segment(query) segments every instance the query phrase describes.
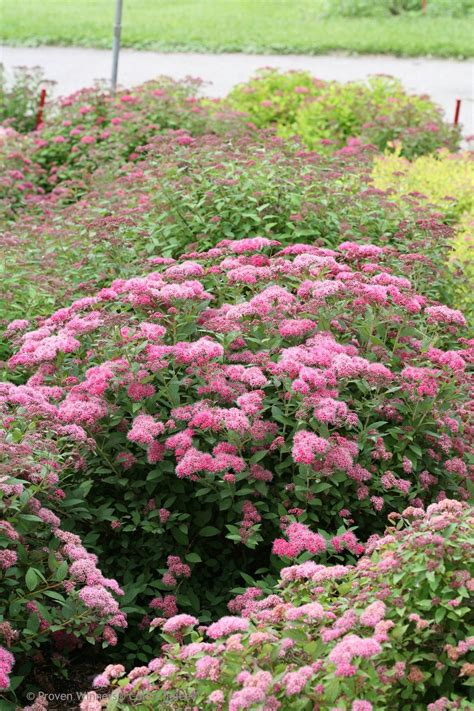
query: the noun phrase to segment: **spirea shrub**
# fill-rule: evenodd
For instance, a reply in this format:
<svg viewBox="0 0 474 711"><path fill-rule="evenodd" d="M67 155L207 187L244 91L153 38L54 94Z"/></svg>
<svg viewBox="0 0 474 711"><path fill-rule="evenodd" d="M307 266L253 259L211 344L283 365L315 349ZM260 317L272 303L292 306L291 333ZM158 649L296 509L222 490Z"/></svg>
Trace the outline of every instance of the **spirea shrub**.
<svg viewBox="0 0 474 711"><path fill-rule="evenodd" d="M64 425L45 418L54 409L50 403L48 389L2 383L0 389L0 689L13 693L38 661L58 667L68 653L88 644L114 645L117 640L116 630L126 626L126 617L119 608L119 600L123 592L115 580L106 578L97 566L97 557L85 548L79 536L63 527L59 515L65 496L60 479L65 469L79 467L78 442L83 447L90 447L94 444L80 427ZM0 706L13 709L3 697L0 690ZM3 664L4 658L10 661L7 669Z"/></svg>
<svg viewBox="0 0 474 711"><path fill-rule="evenodd" d="M162 654L126 673L122 664L107 667L93 682L97 692L114 692L102 704L92 690L80 707L84 711L98 711L102 708L143 709L174 699L173 708L225 709L291 709L357 711L442 711L471 708L469 696L474 668L471 660L474 643L470 621L470 599L474 585L470 564L473 536L473 509L462 503L447 499L426 508L409 507L400 515L391 515L392 525L381 539L374 535L367 544L365 555L354 565L322 565L312 560L282 568L279 584L267 596L258 588L250 588L229 604L231 614L207 626L198 626L198 620L186 614L154 622L162 628Z"/></svg>
<svg viewBox="0 0 474 711"><path fill-rule="evenodd" d="M22 153L37 167L37 182L34 187L44 193L49 193L59 185L73 183L76 193L83 194L92 173L98 168L114 163L117 171L122 162L134 161L134 150L160 132L169 129L187 130L194 134L216 131L223 132L244 124L244 118L233 112L225 112L211 102L202 103L196 96L202 81L190 78L181 82L162 77L128 91L120 90L112 96L103 86L81 90L72 95L49 103L44 113L44 121L37 130L25 136L20 144ZM8 153L6 160L8 171L3 183L8 185L8 175L13 188L27 192L32 190L27 176L21 177L22 170L16 165L10 165L16 156ZM11 176L11 169L17 171Z"/></svg>
<svg viewBox="0 0 474 711"><path fill-rule="evenodd" d="M236 239L261 235L288 244L308 241L318 246L333 247L346 239L395 246L401 251L429 254L431 265L415 275L417 289L452 306L453 285L446 264L453 230L425 206L394 202L387 194L372 187L368 181L374 150L356 142L329 157L301 149L301 145L283 141L265 131L251 131L231 138L210 135L193 138L188 132L176 131L157 136L137 152L140 158L118 171L106 165L92 176L87 194L69 205L63 204L74 199L75 188L62 183L45 196L33 197L1 237L3 275L0 291L0 317L5 324L28 313L40 317L81 295L92 294L115 278L132 276L142 269L148 255L159 254L175 258L193 244L202 249L212 247L223 238ZM6 341L0 348L0 357L6 359Z"/></svg>
<svg viewBox="0 0 474 711"><path fill-rule="evenodd" d="M472 343L463 338L464 315L416 293L405 274L424 260L419 254L398 255L391 249L345 242L336 251L299 243L282 249L277 240L254 238L223 242L207 252L189 254L178 260L152 257L153 272L129 279L118 279L92 297L83 298L45 319L37 330L18 336L22 323L9 327L17 346L9 367L28 375L27 387L40 392L50 407L39 415L48 424L82 428L96 445L84 453L85 467L63 471L65 498L72 497L71 524L98 556L104 573L116 576L124 588L123 609L144 626L153 609L168 617L178 610L209 620L227 601L230 588L268 571L270 582L281 566L280 556L305 550L339 560L362 553L359 541L381 528L384 514L447 497L467 498L470 436L467 369L472 357ZM282 540L272 553L272 540ZM307 525L318 535L306 534Z"/></svg>
<svg viewBox="0 0 474 711"><path fill-rule="evenodd" d="M460 130L445 123L440 109L426 96L406 95L400 82L392 77L371 77L367 83L351 82L343 84L334 81L324 82L311 78L307 72L292 72L287 75L271 68L263 70L248 82L237 86L229 93L228 100L231 107L247 112L260 128L275 124L281 136L299 135L308 148L332 151L346 144L348 139L356 137L383 150L391 147L394 141L400 141L402 155L410 159L444 147L454 150L459 146Z"/></svg>

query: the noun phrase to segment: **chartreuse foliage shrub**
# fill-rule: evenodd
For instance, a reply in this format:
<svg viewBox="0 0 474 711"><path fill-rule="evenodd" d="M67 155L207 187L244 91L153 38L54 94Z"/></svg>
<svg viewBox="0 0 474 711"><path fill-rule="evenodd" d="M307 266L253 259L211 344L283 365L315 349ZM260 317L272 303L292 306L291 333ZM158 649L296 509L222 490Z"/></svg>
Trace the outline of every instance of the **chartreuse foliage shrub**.
<svg viewBox="0 0 474 711"><path fill-rule="evenodd" d="M108 667L93 682L102 695L107 688L114 691L104 709L148 709L174 699L174 708L225 709L340 709L344 711L425 711L441 711L470 708L469 696L473 675L472 650L474 646L469 599L474 587L469 552L472 546L473 528L472 508L449 499L430 505L426 511L411 507L392 517L392 525L382 538L372 537L362 558L354 565L325 565L312 560L282 568L278 585L268 595L258 588L250 588L228 605L232 614L206 627L196 627L199 621L189 614L154 620L154 626L161 626L164 645L160 655L127 673L121 664ZM85 711L97 711L102 708L92 691L80 707Z"/></svg>
<svg viewBox="0 0 474 711"><path fill-rule="evenodd" d="M254 238L224 242L205 252L190 254L176 261L158 256L152 260L154 271L128 279L118 279L92 297L84 297L46 318L39 329L20 335L26 322L15 322L8 329L17 345L9 368L28 377L26 386L14 387L8 403L18 413L15 397L21 393L22 416L89 443L75 465L61 467L62 517L98 556L103 574L117 577L125 592L121 604L132 628L121 654L144 660L153 643L136 625L146 628L151 614L174 615L177 609L208 622L223 611L231 590L263 574L270 585L281 567L278 555L300 550L301 525L310 526L309 546L335 562L361 553L363 539L382 528L385 514L446 496L466 498L470 439L468 384L469 342L462 338L465 321L460 312L438 304L417 293L403 273L416 273L425 260L420 254L398 255L391 249L345 242L337 251L299 243L282 249L276 239ZM294 530L296 538L272 552L273 539Z"/></svg>
<svg viewBox="0 0 474 711"><path fill-rule="evenodd" d="M416 198L424 195L431 204L456 225L456 234L452 244L452 251L450 261L453 267L461 269L461 276L456 282L457 300L467 311L472 312L474 306L472 292L472 284L474 280L473 242L474 228L474 160L472 154L468 151L457 154L451 154L444 152L428 156L422 156L412 162L405 160L398 154L386 154L375 158L372 174L375 187L388 191L392 198L400 202L407 202L407 195Z"/></svg>
<svg viewBox="0 0 474 711"><path fill-rule="evenodd" d="M229 94L228 101L231 106L241 111L246 111L259 128L276 124L279 135L286 136L297 134L310 149L333 150L342 146L350 139L356 137L383 150L390 148L394 141L400 141L402 155L410 159L431 152L440 147L445 147L453 150L457 148L460 136L459 129L444 123L440 109L426 96L407 95L398 80L388 77L371 77L367 83L353 82L342 84L334 81L324 82L314 79L306 72L281 73L274 69L264 69L248 82L237 86Z"/></svg>
<svg viewBox="0 0 474 711"><path fill-rule="evenodd" d="M230 93L228 97L230 104L239 110L250 114L252 121L260 128L264 128L276 123L280 127L291 128L295 123L297 114L302 104L310 99L319 97L327 86L326 82L313 77L307 71L290 71L285 73L269 68L265 68L258 71L257 75L252 79L235 87Z"/></svg>
<svg viewBox="0 0 474 711"><path fill-rule="evenodd" d="M474 210L474 156L467 151L451 155L444 150L433 155L419 157L415 161L410 162L403 158L398 152L375 157L372 173L376 187L387 190L396 195L399 200L410 193L421 193L438 209L449 216L459 217L466 212L473 214Z"/></svg>

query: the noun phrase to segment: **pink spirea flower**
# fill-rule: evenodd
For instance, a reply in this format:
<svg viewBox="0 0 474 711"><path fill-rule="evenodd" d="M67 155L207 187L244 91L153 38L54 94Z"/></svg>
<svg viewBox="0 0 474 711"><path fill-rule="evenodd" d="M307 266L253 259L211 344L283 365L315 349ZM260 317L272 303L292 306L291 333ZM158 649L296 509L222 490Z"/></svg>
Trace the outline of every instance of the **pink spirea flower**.
<svg viewBox="0 0 474 711"><path fill-rule="evenodd" d="M126 436L129 441L141 444L152 444L154 437L155 437L164 432L164 425L160 422L156 422L152 416L143 414L138 416L133 420L132 427Z"/></svg>
<svg viewBox="0 0 474 711"><path fill-rule="evenodd" d="M381 621L385 616L386 609L385 604L381 601L376 601L372 603L364 610L359 619L361 624L365 626L375 627L377 623Z"/></svg>
<svg viewBox="0 0 474 711"><path fill-rule="evenodd" d="M180 632L183 628L190 627L197 625L199 621L194 617L190 615L186 614L179 614L172 617L167 620L163 626L163 632L172 634L176 632Z"/></svg>
<svg viewBox="0 0 474 711"><path fill-rule="evenodd" d="M305 618L312 620L319 621L323 619L324 615L324 610L321 604L313 602L286 610L285 614L286 620L295 620Z"/></svg>
<svg viewBox="0 0 474 711"><path fill-rule="evenodd" d="M196 661L196 678L203 679L208 679L214 682L218 680L220 673L220 660L214 657L207 655L205 655Z"/></svg>
<svg viewBox="0 0 474 711"><path fill-rule="evenodd" d="M213 639L215 639L235 633L247 630L249 625L249 621L243 618L234 616L224 616L216 622L211 624L206 631L207 635Z"/></svg>
<svg viewBox="0 0 474 711"><path fill-rule="evenodd" d="M453 309L443 305L438 306L434 306L426 308L426 313L428 316L427 323L445 323L460 326L465 326L466 322L465 318L459 310Z"/></svg>
<svg viewBox="0 0 474 711"><path fill-rule="evenodd" d="M80 711L99 711L103 708L102 703L96 693L91 691L85 695L80 704Z"/></svg>
<svg viewBox="0 0 474 711"><path fill-rule="evenodd" d="M6 649L0 645L0 689L8 689L10 683L9 676L15 661L13 654Z"/></svg>
<svg viewBox="0 0 474 711"><path fill-rule="evenodd" d="M15 551L8 549L0 550L0 568L6 570L14 565L17 561L17 554Z"/></svg>
<svg viewBox="0 0 474 711"><path fill-rule="evenodd" d="M324 538L319 534L312 532L308 527L303 524L297 523L292 523L286 528L285 533L288 538L288 542L283 539L276 539L273 544L272 552L276 555L290 557L294 557L304 551L315 553L319 553L326 550L326 543Z"/></svg>
<svg viewBox="0 0 474 711"><path fill-rule="evenodd" d="M283 678L283 682L287 696L298 694L302 691L313 675L313 670L311 666L303 666L296 671L287 673Z"/></svg>
<svg viewBox="0 0 474 711"><path fill-rule="evenodd" d="M324 454L327 450L329 446L328 441L312 433L305 430L296 433L294 437L292 453L294 461L298 463L309 464L313 463L316 456Z"/></svg>
<svg viewBox="0 0 474 711"><path fill-rule="evenodd" d="M217 705L215 706L219 706L224 703L225 697L223 691L219 690L215 690L209 695L207 700L211 703Z"/></svg>
<svg viewBox="0 0 474 711"><path fill-rule="evenodd" d="M351 663L354 657L359 657L368 658L379 654L382 650L381 644L373 638L362 638L354 634L350 634L345 637L333 648L329 654L329 660L337 665L344 663L344 662Z"/></svg>

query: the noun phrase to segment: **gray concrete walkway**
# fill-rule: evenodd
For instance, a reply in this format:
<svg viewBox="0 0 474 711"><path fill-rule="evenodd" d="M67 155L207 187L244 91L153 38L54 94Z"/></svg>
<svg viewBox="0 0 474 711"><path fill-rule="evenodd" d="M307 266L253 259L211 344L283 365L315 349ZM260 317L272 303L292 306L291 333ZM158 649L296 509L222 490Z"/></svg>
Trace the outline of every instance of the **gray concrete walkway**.
<svg viewBox="0 0 474 711"><path fill-rule="evenodd" d="M223 96L236 84L249 78L258 67L269 66L285 69L306 69L319 78L343 81L362 79L371 74L380 73L392 75L400 79L408 91L429 94L444 110L448 119L452 120L456 98L462 98L461 117L465 135L474 134L474 63L450 60L419 58L399 58L388 56L341 56L337 55L317 56L287 55L281 56L273 55L159 53L146 51L122 50L119 68L119 82L125 86L132 86L162 74L178 79L190 75L212 83L204 92L211 96ZM56 94L66 94L93 83L94 79L110 77L111 53L107 50L55 47L25 48L17 47L0 47L0 61L9 69L16 65L41 66L44 70L46 77L57 81Z"/></svg>

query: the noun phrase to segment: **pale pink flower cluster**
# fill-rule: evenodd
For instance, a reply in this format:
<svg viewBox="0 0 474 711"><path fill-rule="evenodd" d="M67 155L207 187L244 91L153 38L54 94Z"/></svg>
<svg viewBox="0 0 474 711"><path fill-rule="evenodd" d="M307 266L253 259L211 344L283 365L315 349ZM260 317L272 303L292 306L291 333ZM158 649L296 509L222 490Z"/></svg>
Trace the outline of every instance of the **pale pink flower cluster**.
<svg viewBox="0 0 474 711"><path fill-rule="evenodd" d="M443 305L438 306L433 306L426 308L426 313L428 316L427 323L443 323L452 324L458 326L465 326L466 322L465 318L459 310L453 309Z"/></svg>
<svg viewBox="0 0 474 711"><path fill-rule="evenodd" d="M377 600L369 605L362 613L359 618L360 624L365 626L374 627L385 617L386 609L385 604L381 601Z"/></svg>
<svg viewBox="0 0 474 711"><path fill-rule="evenodd" d="M287 673L283 678L283 682L287 696L290 696L301 693L303 689L310 680L313 675L313 670L311 666L303 666L296 671Z"/></svg>
<svg viewBox="0 0 474 711"><path fill-rule="evenodd" d="M181 632L181 630L188 627L192 627L198 624L198 620L194 617L190 615L186 614L178 614L173 617L169 618L164 624L162 629L166 633L173 634L177 632Z"/></svg>
<svg viewBox="0 0 474 711"><path fill-rule="evenodd" d="M133 420L132 427L128 433L127 438L129 441L141 444L151 444L155 437L163 433L165 429L163 424L160 422L156 422L152 416L144 414L138 416Z"/></svg>
<svg viewBox="0 0 474 711"><path fill-rule="evenodd" d="M232 616L225 616L216 622L211 624L206 630L206 634L213 639L217 639L221 637L227 636L236 632L239 632L247 630L249 626L248 620L240 617Z"/></svg>
<svg viewBox="0 0 474 711"><path fill-rule="evenodd" d="M350 667L354 669L352 662L355 657L367 658L375 656L383 650L380 643L373 638L363 638L355 634L350 634L343 638L331 651L328 656L329 661L336 665L336 675L342 671L341 675L346 676Z"/></svg>

